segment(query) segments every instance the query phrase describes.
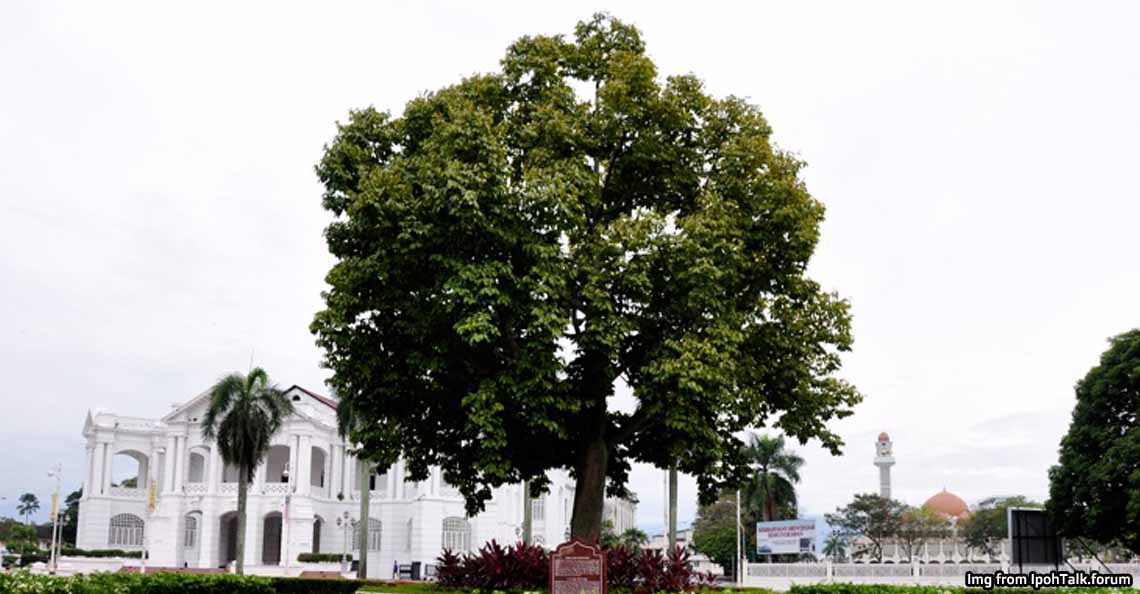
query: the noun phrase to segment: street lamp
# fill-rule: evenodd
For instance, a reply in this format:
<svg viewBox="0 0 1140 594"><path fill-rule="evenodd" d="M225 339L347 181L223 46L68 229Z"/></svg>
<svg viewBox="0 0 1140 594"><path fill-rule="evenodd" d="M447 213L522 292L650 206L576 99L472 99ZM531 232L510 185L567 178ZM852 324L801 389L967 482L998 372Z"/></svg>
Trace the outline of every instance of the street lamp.
<svg viewBox="0 0 1140 594"><path fill-rule="evenodd" d="M346 574L348 570L346 559L348 544L348 529L350 525L355 525L355 521L351 519L349 511L344 511L342 516L338 516L336 520L336 525L342 529L342 543L341 566L341 572Z"/></svg>
<svg viewBox="0 0 1140 594"><path fill-rule="evenodd" d="M290 497L291 493L295 491L295 486L288 489L285 495L283 518L283 538L282 536L284 555L285 558L284 563L287 570L292 562L289 556L289 539L290 535L289 524L289 517ZM282 480L287 486L290 482L290 464L287 460L281 474Z"/></svg>
<svg viewBox="0 0 1140 594"><path fill-rule="evenodd" d="M58 568L57 544L59 535L58 532L59 527L58 516L58 500L61 486L62 470L61 464L57 463L47 473L48 477L56 478L56 483L55 490L52 497L51 508L52 532L50 559L50 573L55 574Z"/></svg>

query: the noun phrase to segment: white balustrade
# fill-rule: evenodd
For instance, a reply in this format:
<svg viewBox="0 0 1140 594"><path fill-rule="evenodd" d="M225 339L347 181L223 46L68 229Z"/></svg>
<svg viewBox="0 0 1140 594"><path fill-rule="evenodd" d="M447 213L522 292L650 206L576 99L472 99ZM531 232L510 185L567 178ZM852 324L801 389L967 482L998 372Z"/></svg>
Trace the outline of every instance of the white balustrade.
<svg viewBox="0 0 1140 594"><path fill-rule="evenodd" d="M144 498L146 495L146 491L142 489L130 487L112 486L110 489L110 495L114 497L135 498Z"/></svg>
<svg viewBox="0 0 1140 594"><path fill-rule="evenodd" d="M265 483L263 486L262 493L269 495L285 495L291 493L292 489L290 483Z"/></svg>
<svg viewBox="0 0 1140 594"><path fill-rule="evenodd" d="M207 485L204 483L186 483L183 488L184 493L191 495L198 495L207 493Z"/></svg>

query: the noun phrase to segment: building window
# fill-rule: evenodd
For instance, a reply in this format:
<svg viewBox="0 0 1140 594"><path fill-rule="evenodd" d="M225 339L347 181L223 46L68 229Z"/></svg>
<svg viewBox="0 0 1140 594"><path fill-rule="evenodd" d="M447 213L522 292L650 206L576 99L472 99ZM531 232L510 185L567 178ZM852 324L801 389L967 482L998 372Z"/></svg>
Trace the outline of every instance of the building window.
<svg viewBox="0 0 1140 594"><path fill-rule="evenodd" d="M119 514L112 517L110 521L110 527L108 543L111 546L143 546L144 521L140 518L132 514Z"/></svg>
<svg viewBox="0 0 1140 594"><path fill-rule="evenodd" d="M450 517L444 519L442 525L442 549L457 552L468 552L470 549L470 537L471 533L470 524L467 520L459 517Z"/></svg>
<svg viewBox="0 0 1140 594"><path fill-rule="evenodd" d="M193 548L197 546L198 525L198 521L196 517L192 515L185 516L184 539L184 548Z"/></svg>
<svg viewBox="0 0 1140 594"><path fill-rule="evenodd" d="M406 532L405 549L408 553L412 551L413 543L413 530L414 526L413 519L409 518L406 524Z"/></svg>
<svg viewBox="0 0 1140 594"><path fill-rule="evenodd" d="M381 522L373 518L369 518L368 525L368 551L379 551L381 544ZM359 543L359 523L354 527L353 534L353 543Z"/></svg>
<svg viewBox="0 0 1140 594"><path fill-rule="evenodd" d="M540 496L532 499L532 519L535 521L545 521L545 496Z"/></svg>

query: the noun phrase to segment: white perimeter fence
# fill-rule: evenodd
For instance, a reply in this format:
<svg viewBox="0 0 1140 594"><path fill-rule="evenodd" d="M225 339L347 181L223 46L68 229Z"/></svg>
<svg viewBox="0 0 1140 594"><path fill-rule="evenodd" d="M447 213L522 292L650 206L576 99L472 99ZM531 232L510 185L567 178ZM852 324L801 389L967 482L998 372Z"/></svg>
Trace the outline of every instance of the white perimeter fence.
<svg viewBox="0 0 1140 594"><path fill-rule="evenodd" d="M966 572L981 573L1010 572L1010 567L1000 564L857 564L828 562L824 563L750 563L746 565L745 585L762 587L778 590L785 590L796 584L811 584L837 582L858 583L943 585L964 586ZM1140 586L1140 564L1107 564L1108 572L1101 564L1073 564L1073 569L1106 573L1122 573L1132 575L1134 586ZM1032 568L1039 572L1053 570L1052 566ZM1027 566L1023 569L1027 573L1032 569ZM1060 570L1069 570L1068 566L1062 566Z"/></svg>

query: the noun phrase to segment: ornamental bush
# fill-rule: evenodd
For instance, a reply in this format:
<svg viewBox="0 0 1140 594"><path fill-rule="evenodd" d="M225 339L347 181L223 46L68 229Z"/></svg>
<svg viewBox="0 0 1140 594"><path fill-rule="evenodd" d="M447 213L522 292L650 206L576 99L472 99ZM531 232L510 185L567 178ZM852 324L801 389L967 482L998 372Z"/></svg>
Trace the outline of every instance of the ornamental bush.
<svg viewBox="0 0 1140 594"><path fill-rule="evenodd" d="M0 574L0 593L7 594L351 594L360 588L361 582L355 580L288 578L273 578L225 574L211 575L163 573L137 574L113 573L98 573L84 576L64 577L31 574L25 571L19 571L9 574Z"/></svg>
<svg viewBox="0 0 1140 594"><path fill-rule="evenodd" d="M342 553L300 553L297 558L298 562L307 563L339 563L342 559ZM354 556L350 553L345 553L343 556L345 560L352 561Z"/></svg>
<svg viewBox="0 0 1140 594"><path fill-rule="evenodd" d="M62 556L99 558L110 558L114 557L121 558L129 558L138 559L142 557L142 551L129 551L118 549L103 549L87 550L76 548L66 547L61 550Z"/></svg>
<svg viewBox="0 0 1140 594"><path fill-rule="evenodd" d="M787 594L994 594L1000 592L1000 594L1131 594L1136 591L1131 588L1116 589L1112 588L1043 588L1035 590L1031 588L996 588L988 592L979 588L968 588L961 586L953 586L933 585L929 586L837 583L831 584L793 585Z"/></svg>

